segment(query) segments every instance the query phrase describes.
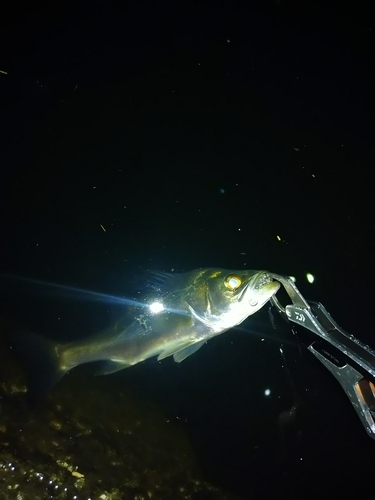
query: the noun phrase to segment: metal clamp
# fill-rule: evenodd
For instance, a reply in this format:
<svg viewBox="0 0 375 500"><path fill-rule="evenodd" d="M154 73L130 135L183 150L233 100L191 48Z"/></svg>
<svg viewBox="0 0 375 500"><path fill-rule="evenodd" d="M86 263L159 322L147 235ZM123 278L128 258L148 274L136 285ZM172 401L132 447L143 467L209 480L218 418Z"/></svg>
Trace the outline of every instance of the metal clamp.
<svg viewBox="0 0 375 500"><path fill-rule="evenodd" d="M307 302L291 279L284 276L270 273L271 277L282 284L293 303L283 307L275 295L271 298L271 302L285 319L306 328L339 350L349 361L342 362L338 360L336 356L318 342L313 342L308 346L308 350L313 353L316 357L337 379L349 398L368 434L371 438L375 439L375 385L370 379L375 379L375 351L365 344L339 327L321 303L315 302ZM367 375L364 375L349 363L353 362Z"/></svg>

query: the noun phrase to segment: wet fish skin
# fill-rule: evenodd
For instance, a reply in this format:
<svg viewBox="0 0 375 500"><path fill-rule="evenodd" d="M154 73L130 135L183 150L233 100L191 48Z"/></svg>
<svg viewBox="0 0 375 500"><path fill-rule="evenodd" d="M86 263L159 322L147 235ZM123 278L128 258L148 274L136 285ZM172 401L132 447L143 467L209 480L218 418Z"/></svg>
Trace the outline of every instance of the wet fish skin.
<svg viewBox="0 0 375 500"><path fill-rule="evenodd" d="M158 361L172 355L176 361L180 362L197 350L208 340L243 322L246 318L259 310L279 288L279 283L272 280L266 271L231 271L223 269L204 268L181 274L158 274L159 282L152 291L145 295L140 306L131 310L131 319L128 315L109 329L78 342L56 346L56 353L59 359L59 369L65 372L80 364L98 360L107 361L102 373L107 374L138 363L153 356L158 356ZM152 312L156 304L162 309L158 312Z"/></svg>
<svg viewBox="0 0 375 500"><path fill-rule="evenodd" d="M173 355L175 362L180 362L197 351L208 340L242 323L246 318L255 313L276 293L280 286L279 282L273 280L267 271L244 270L236 271L217 268L202 268L179 274L155 273L148 289L137 301L137 305L129 309L122 319L107 329L78 341L57 344L32 334L27 337L14 337L16 348L26 362L32 375L42 368L44 372L38 383L44 385L42 392L45 392L65 374L76 366L93 361L103 361L99 374L109 374L133 365L155 356L160 360Z"/></svg>

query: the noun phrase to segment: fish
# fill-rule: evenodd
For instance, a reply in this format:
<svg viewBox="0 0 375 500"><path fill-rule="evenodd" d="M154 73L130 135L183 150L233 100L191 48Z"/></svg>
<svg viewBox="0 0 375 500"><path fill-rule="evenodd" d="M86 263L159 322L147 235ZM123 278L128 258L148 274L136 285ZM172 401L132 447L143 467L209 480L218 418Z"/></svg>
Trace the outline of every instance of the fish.
<svg viewBox="0 0 375 500"><path fill-rule="evenodd" d="M43 385L45 393L67 373L79 365L92 362L102 362L98 375L107 375L135 365L153 357L159 361L172 356L175 362L179 363L198 351L207 341L239 325L247 318L261 309L278 290L281 284L274 280L268 271L260 270L243 270L235 271L218 268L201 268L182 273L152 273L152 279L148 281L147 290L134 300L124 316L108 328L82 339L66 343L57 343L33 334L14 337L15 341L14 347L26 362L32 375L39 371L39 385Z"/></svg>

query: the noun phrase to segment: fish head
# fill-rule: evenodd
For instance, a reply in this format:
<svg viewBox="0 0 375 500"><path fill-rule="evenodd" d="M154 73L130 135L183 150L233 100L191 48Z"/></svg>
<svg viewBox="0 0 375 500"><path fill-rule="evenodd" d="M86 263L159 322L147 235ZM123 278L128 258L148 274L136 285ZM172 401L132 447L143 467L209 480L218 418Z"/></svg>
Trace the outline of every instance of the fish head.
<svg viewBox="0 0 375 500"><path fill-rule="evenodd" d="M210 269L205 277L206 291L206 307L205 316L206 320L217 324L218 330L223 329L228 329L241 323L249 316L257 312L278 290L280 286L279 282L273 280L270 274L266 271L247 270L235 271L230 271L222 269L214 270Z"/></svg>

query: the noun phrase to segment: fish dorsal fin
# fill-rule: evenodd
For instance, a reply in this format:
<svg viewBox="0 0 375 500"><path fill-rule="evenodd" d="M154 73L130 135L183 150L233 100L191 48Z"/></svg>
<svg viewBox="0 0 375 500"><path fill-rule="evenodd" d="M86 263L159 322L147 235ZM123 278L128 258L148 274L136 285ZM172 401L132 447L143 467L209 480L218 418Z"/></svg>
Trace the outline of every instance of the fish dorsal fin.
<svg viewBox="0 0 375 500"><path fill-rule="evenodd" d="M162 271L149 271L149 275L151 279L152 280L160 284L163 284L176 276L176 274Z"/></svg>
<svg viewBox="0 0 375 500"><path fill-rule="evenodd" d="M175 362L179 363L188 357L193 354L201 348L205 342L206 341L199 341L201 342L196 342L196 343L180 350L176 352L173 356Z"/></svg>
<svg viewBox="0 0 375 500"><path fill-rule="evenodd" d="M165 291L169 283L178 276L178 273L171 273L159 271L148 271L145 275L145 282L148 288L158 290Z"/></svg>

